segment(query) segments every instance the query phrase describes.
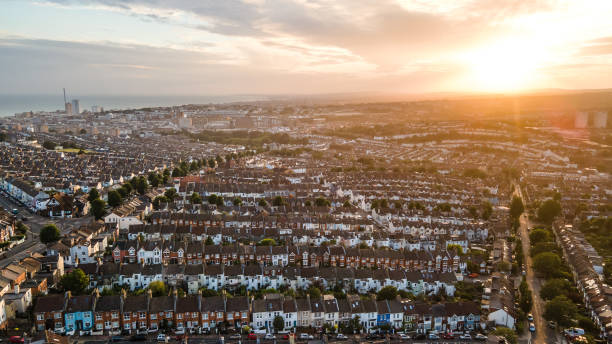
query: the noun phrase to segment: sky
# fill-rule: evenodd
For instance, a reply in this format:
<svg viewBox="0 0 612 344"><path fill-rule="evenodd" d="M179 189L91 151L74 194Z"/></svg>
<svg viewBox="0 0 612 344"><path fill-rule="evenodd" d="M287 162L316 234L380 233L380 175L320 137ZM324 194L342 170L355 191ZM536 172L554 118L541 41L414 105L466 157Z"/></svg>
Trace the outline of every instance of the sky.
<svg viewBox="0 0 612 344"><path fill-rule="evenodd" d="M0 0L0 94L56 94L63 86L80 94L124 94L145 95L314 94L360 92L420 93L443 92L513 92L537 89L591 89L612 87L612 0L435 0L81 0Z"/></svg>

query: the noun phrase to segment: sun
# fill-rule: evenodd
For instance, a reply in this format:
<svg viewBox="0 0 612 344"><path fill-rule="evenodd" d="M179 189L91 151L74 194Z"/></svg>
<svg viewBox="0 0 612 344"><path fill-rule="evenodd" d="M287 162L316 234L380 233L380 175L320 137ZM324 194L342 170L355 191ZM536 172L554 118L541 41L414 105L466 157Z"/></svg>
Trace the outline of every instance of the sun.
<svg viewBox="0 0 612 344"><path fill-rule="evenodd" d="M467 79L472 89L483 91L519 91L531 87L537 76L537 69L541 64L543 57L542 48L524 41L512 40L506 41L498 41L484 47L471 51L463 56L463 58L467 65L468 72Z"/></svg>

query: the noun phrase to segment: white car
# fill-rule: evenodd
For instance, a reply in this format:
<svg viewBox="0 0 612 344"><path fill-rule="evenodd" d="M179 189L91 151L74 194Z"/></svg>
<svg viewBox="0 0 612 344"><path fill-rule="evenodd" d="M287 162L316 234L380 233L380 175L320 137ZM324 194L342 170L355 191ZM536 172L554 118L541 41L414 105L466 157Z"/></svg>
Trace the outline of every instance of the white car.
<svg viewBox="0 0 612 344"><path fill-rule="evenodd" d="M336 337L336 339L340 340L344 340L348 339L348 337L341 333L339 333Z"/></svg>
<svg viewBox="0 0 612 344"><path fill-rule="evenodd" d="M406 334L402 333L401 335L400 333L400 339L405 340L411 339L409 338L411 337Z"/></svg>
<svg viewBox="0 0 612 344"><path fill-rule="evenodd" d="M470 334L468 333L464 333L466 334L462 334L459 338L459 339L466 340L471 340L472 338Z"/></svg>
<svg viewBox="0 0 612 344"><path fill-rule="evenodd" d="M267 333L264 337L264 339L268 340L272 340L277 338L273 335L274 334L269 333Z"/></svg>
<svg viewBox="0 0 612 344"><path fill-rule="evenodd" d="M474 339L479 340L486 340L487 338L487 336L479 333L475 335Z"/></svg>
<svg viewBox="0 0 612 344"><path fill-rule="evenodd" d="M310 340L314 339L312 335L305 333L300 333L299 338L300 339L305 340L309 340L310 338Z"/></svg>
<svg viewBox="0 0 612 344"><path fill-rule="evenodd" d="M158 334L157 339L158 342L165 342L166 340L166 335L164 334Z"/></svg>
<svg viewBox="0 0 612 344"><path fill-rule="evenodd" d="M440 338L437 334L431 333L430 333L428 337L428 339L435 340L440 339Z"/></svg>
<svg viewBox="0 0 612 344"><path fill-rule="evenodd" d="M533 318L534 319L532 314L530 312L527 316L527 320L530 322L533 322Z"/></svg>

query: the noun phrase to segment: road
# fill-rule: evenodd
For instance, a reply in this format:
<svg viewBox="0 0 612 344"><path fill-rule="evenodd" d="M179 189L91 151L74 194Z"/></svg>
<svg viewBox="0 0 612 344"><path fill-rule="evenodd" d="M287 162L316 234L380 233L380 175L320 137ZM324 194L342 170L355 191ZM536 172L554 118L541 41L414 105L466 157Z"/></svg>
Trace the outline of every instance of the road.
<svg viewBox="0 0 612 344"><path fill-rule="evenodd" d="M530 249L529 229L531 224L527 213L523 213L520 218L520 222L519 233L521 240L525 261L526 280L529 287L532 291L533 299L533 303L532 314L534 318L534 322L536 329L535 333L530 333L527 326L525 326L526 334L519 338L521 343L539 344L562 343L564 342L554 329L549 328L546 321L543 317L544 309L544 302L539 295L542 284L542 280L536 276L533 267L532 259L529 253ZM522 199L524 199L519 186L515 184L515 193Z"/></svg>

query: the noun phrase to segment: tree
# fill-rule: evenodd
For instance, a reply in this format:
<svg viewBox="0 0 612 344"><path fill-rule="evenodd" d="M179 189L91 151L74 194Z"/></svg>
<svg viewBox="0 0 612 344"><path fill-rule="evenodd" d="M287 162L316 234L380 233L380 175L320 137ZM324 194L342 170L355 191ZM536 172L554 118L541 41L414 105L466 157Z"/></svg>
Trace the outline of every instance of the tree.
<svg viewBox="0 0 612 344"><path fill-rule="evenodd" d="M55 242L59 240L61 236L61 232L60 231L55 224L47 224L41 229L40 234L40 238L41 242L46 244L49 243Z"/></svg>
<svg viewBox="0 0 612 344"><path fill-rule="evenodd" d="M42 145L43 147L44 148L48 150L54 150L56 148L57 144L55 142L49 141L44 141Z"/></svg>
<svg viewBox="0 0 612 344"><path fill-rule="evenodd" d="M315 205L318 207L329 207L331 204L332 203L328 200L322 197L319 197L315 199Z"/></svg>
<svg viewBox="0 0 612 344"><path fill-rule="evenodd" d="M554 219L557 216L561 213L561 206L559 202L550 198L541 204L537 211L537 216L539 220L545 223L550 224Z"/></svg>
<svg viewBox="0 0 612 344"><path fill-rule="evenodd" d="M115 207L120 205L122 201L121 196L116 190L113 190L108 193L108 203L111 207Z"/></svg>
<svg viewBox="0 0 612 344"><path fill-rule="evenodd" d="M141 177L136 177L131 180L136 182L131 183L133 187L139 194L143 195L145 194L148 187L148 183L145 177L143 176L139 176Z"/></svg>
<svg viewBox="0 0 612 344"><path fill-rule="evenodd" d="M311 298L315 298L316 299L321 297L321 290L318 288L314 286L312 286L307 290L308 296L309 294Z"/></svg>
<svg viewBox="0 0 612 344"><path fill-rule="evenodd" d="M215 160L213 158L209 158L211 159L208 159L208 165L210 168L214 168L216 164L215 165Z"/></svg>
<svg viewBox="0 0 612 344"><path fill-rule="evenodd" d="M198 193L197 192L193 192L190 198L191 205L192 204L200 204L202 203L202 199Z"/></svg>
<svg viewBox="0 0 612 344"><path fill-rule="evenodd" d="M82 270L77 268L71 272L67 273L62 276L60 281L60 285L62 289L70 292L75 295L79 295L85 291L89 284L89 278Z"/></svg>
<svg viewBox="0 0 612 344"><path fill-rule="evenodd" d="M281 196L277 196L273 199L272 204L274 206L279 207L284 205L285 203L285 202Z"/></svg>
<svg viewBox="0 0 612 344"><path fill-rule="evenodd" d="M270 238L263 238L258 244L258 246L276 246L277 244L277 243L274 239Z"/></svg>
<svg viewBox="0 0 612 344"><path fill-rule="evenodd" d="M178 198L178 194L175 188L169 188L164 192L164 196L171 201L173 201L177 196Z"/></svg>
<svg viewBox="0 0 612 344"><path fill-rule="evenodd" d="M237 197L235 198L234 198L232 202L233 202L234 206L240 206L242 204L242 200L238 197Z"/></svg>
<svg viewBox="0 0 612 344"><path fill-rule="evenodd" d="M159 210L161 203L166 203L170 202L170 199L163 195L159 195L161 196L157 196L152 202L154 209Z"/></svg>
<svg viewBox="0 0 612 344"><path fill-rule="evenodd" d="M537 229L533 229L529 235L530 239L531 245L534 245L543 242L549 241L550 239L550 235L548 230L541 228L535 228Z"/></svg>
<svg viewBox="0 0 612 344"><path fill-rule="evenodd" d="M164 282L160 281L154 281L150 283L148 288L151 290L153 296L155 297L167 295L167 288Z"/></svg>
<svg viewBox="0 0 612 344"><path fill-rule="evenodd" d="M212 237L208 236L205 241L205 245L214 245L214 243Z"/></svg>
<svg viewBox="0 0 612 344"><path fill-rule="evenodd" d="M346 208L350 208L352 206L349 200L347 200L343 203L343 207Z"/></svg>
<svg viewBox="0 0 612 344"><path fill-rule="evenodd" d="M381 289L377 294L377 300L391 300L395 299L398 293L397 288L393 286L386 286Z"/></svg>
<svg viewBox="0 0 612 344"><path fill-rule="evenodd" d="M148 178L149 182L152 187L158 187L160 183L160 178L157 173L153 172L151 172L148 176Z"/></svg>
<svg viewBox="0 0 612 344"><path fill-rule="evenodd" d="M565 279L555 278L557 279L550 279L541 287L540 291L540 295L543 299L547 300L551 300L558 296L568 296L572 288L572 285L570 281Z"/></svg>
<svg viewBox="0 0 612 344"><path fill-rule="evenodd" d="M90 203L99 198L100 196L98 191L97 188L93 188L89 191L88 196L88 200Z"/></svg>
<svg viewBox="0 0 612 344"><path fill-rule="evenodd" d="M258 203L259 206L263 207L267 206L267 203L265 199L260 199L260 201Z"/></svg>
<svg viewBox="0 0 612 344"><path fill-rule="evenodd" d="M510 209L510 216L513 218L517 218L521 216L521 215L524 211L524 206L523 202L521 198L517 196L514 196L511 202Z"/></svg>
<svg viewBox="0 0 612 344"><path fill-rule="evenodd" d="M91 211L94 216L96 220L100 219L105 215L105 211L106 203L105 201L99 198L91 202Z"/></svg>
<svg viewBox="0 0 612 344"><path fill-rule="evenodd" d="M510 344L516 344L517 342L517 336L516 332L511 329L504 327L497 327L493 334L497 335L497 336L505 338Z"/></svg>
<svg viewBox="0 0 612 344"><path fill-rule="evenodd" d="M537 271L543 275L548 278L554 276L559 270L560 264L561 266L561 261L560 257L556 254L549 252L544 252L535 256L533 260L533 266Z"/></svg>
<svg viewBox="0 0 612 344"><path fill-rule="evenodd" d="M121 197L121 199L125 199L128 195L128 191L125 188L121 187L116 190L120 195Z"/></svg>
<svg viewBox="0 0 612 344"><path fill-rule="evenodd" d="M282 316L278 315L279 316L275 316L273 320L273 326L276 332L280 331L284 329L284 319Z"/></svg>
<svg viewBox="0 0 612 344"><path fill-rule="evenodd" d="M472 206L471 205L468 209L469 214L474 218L476 218L478 216L478 212L476 207Z"/></svg>
<svg viewBox="0 0 612 344"><path fill-rule="evenodd" d="M490 202L484 202L482 205L482 211L481 215L482 219L487 220L489 219L492 214L493 210L492 206Z"/></svg>
<svg viewBox="0 0 612 344"><path fill-rule="evenodd" d="M576 304L564 296L558 296L551 300L547 302L545 306L544 317L545 319L554 321L564 326L567 326L571 324L574 317L577 312L577 308Z"/></svg>

